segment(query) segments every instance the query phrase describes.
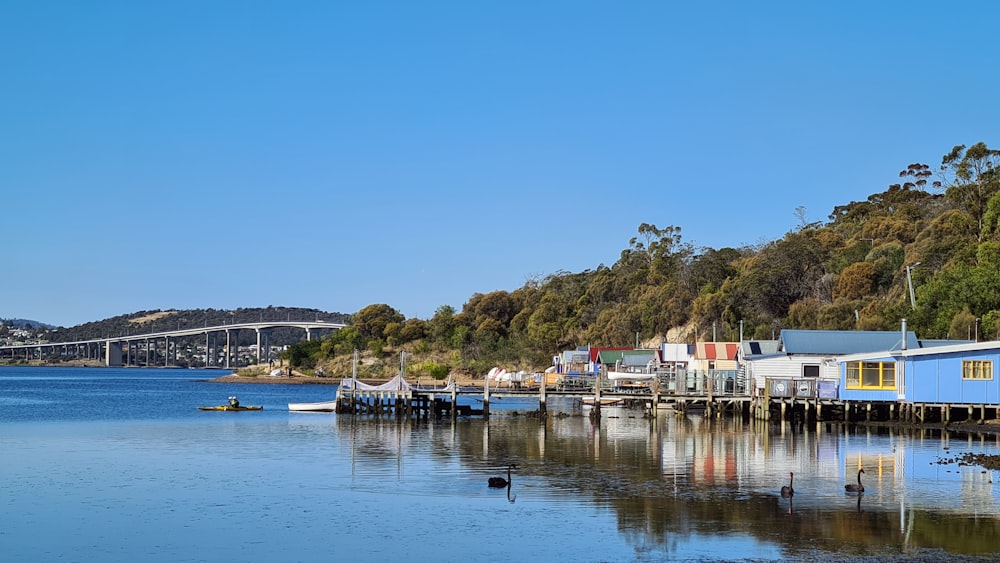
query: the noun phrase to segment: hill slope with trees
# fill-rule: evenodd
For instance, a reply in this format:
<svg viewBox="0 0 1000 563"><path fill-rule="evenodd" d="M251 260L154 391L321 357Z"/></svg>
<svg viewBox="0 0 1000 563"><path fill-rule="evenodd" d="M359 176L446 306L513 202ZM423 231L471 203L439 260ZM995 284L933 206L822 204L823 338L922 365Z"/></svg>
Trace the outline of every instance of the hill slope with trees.
<svg viewBox="0 0 1000 563"><path fill-rule="evenodd" d="M865 199L836 207L825 222L806 222L803 208L795 211L801 223L778 240L739 248L696 248L682 240L681 228L643 223L615 262L577 273L558 272L514 290L472 295L460 311L444 305L429 319L407 319L387 304L372 304L354 314L352 326L296 352L295 361L303 365L334 364L338 372L355 348L367 351L372 372L399 369L389 356L404 348L416 356L408 371L427 376L456 370L482 374L495 364L511 369L542 369L556 352L581 345L609 347L633 346L637 342L724 340L774 338L781 329L893 330L904 317L920 337L945 339L996 338L1000 328L1000 152L981 143L953 147L936 169L921 163L909 164L899 174L899 181ZM914 287L915 307L910 305L908 273Z"/></svg>

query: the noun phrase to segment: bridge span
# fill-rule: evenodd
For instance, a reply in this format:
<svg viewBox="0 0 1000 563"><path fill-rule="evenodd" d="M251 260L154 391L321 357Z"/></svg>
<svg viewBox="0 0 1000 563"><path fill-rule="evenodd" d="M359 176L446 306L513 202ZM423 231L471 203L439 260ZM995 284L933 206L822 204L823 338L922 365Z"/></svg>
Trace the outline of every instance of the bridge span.
<svg viewBox="0 0 1000 563"><path fill-rule="evenodd" d="M349 325L320 321L295 321L287 320L238 323L149 333L117 335L94 339L64 342L29 343L0 346L0 359L44 360L48 358L102 360L107 367L122 367L128 365L151 367L169 367L177 364L177 341L181 338L205 335L205 367L233 368L234 354L233 336L240 330L254 330L256 334L255 356L257 363L270 360L269 331L276 328L296 328L304 330L305 340L312 340L313 333L343 329ZM225 333L225 344L219 344L217 336ZM140 353L145 347L145 361L140 365Z"/></svg>

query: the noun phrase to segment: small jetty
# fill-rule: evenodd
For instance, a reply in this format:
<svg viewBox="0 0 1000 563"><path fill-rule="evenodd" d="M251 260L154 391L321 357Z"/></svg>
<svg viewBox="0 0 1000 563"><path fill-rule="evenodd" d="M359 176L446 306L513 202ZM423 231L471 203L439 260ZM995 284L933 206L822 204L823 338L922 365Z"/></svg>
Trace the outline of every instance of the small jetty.
<svg viewBox="0 0 1000 563"><path fill-rule="evenodd" d="M476 416L485 414L483 409L475 409L468 405L458 405L458 396L470 394L469 389L461 390L456 383L450 382L440 387L418 387L407 382L400 374L391 380L381 385L372 385L361 382L354 378L343 380L337 391L335 413L348 414L427 418L458 417Z"/></svg>

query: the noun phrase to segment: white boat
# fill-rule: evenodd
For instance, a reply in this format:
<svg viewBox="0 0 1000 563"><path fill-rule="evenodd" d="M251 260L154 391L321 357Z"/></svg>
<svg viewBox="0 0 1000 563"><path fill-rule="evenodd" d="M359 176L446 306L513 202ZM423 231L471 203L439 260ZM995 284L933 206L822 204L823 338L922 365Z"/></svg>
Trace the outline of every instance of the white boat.
<svg viewBox="0 0 1000 563"><path fill-rule="evenodd" d="M655 379L657 375L656 373L642 372L628 372L608 371L608 379L613 381L616 380L627 380L642 381Z"/></svg>
<svg viewBox="0 0 1000 563"><path fill-rule="evenodd" d="M311 403L289 403L288 406L289 411L304 412L334 412L336 408L337 400L327 401Z"/></svg>

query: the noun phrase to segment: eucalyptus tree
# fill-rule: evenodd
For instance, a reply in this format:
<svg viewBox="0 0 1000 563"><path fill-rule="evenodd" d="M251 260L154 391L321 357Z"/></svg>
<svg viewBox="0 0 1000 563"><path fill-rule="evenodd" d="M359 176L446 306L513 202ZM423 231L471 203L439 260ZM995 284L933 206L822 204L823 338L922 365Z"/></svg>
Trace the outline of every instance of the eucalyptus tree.
<svg viewBox="0 0 1000 563"><path fill-rule="evenodd" d="M816 286L826 273L826 262L832 254L816 235L818 230L808 229L801 231L787 233L784 238L767 245L756 255L747 260L746 270L737 281L736 298L742 301L749 313L766 319L782 319L787 316L790 306L800 299L814 295Z"/></svg>
<svg viewBox="0 0 1000 563"><path fill-rule="evenodd" d="M678 274L688 258L692 255L693 250L690 244L682 242L681 228L676 226L668 226L661 229L652 224L642 223L638 229L638 236L631 238L629 242L629 249L623 252L622 258L633 257L640 257L647 267L646 271L648 284L655 284L666 280Z"/></svg>
<svg viewBox="0 0 1000 563"><path fill-rule="evenodd" d="M429 322L428 334L436 343L443 344L449 340L453 333L456 325L455 321L456 309L449 305L442 305L437 308L433 316Z"/></svg>
<svg viewBox="0 0 1000 563"><path fill-rule="evenodd" d="M736 264L749 252L727 247L720 249L704 248L692 257L685 273L685 282L691 292L695 293L718 290L727 279L735 278L738 274Z"/></svg>
<svg viewBox="0 0 1000 563"><path fill-rule="evenodd" d="M981 234L988 203L992 196L1000 190L1000 151L988 148L985 143L980 142L968 147L961 145L956 146L942 158L941 171L949 178L945 195L973 217Z"/></svg>
<svg viewBox="0 0 1000 563"><path fill-rule="evenodd" d="M405 317L395 309L386 304L373 304L365 307L360 310L352 316L352 324L360 334L366 338L371 339L384 340L387 326L392 323L399 324L405 320Z"/></svg>
<svg viewBox="0 0 1000 563"><path fill-rule="evenodd" d="M467 321L475 336L483 340L494 340L508 335L511 321L518 312L518 308L510 293L503 291L495 291L487 294L476 293L463 305L463 316Z"/></svg>

